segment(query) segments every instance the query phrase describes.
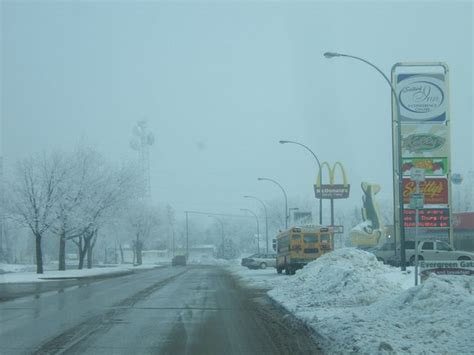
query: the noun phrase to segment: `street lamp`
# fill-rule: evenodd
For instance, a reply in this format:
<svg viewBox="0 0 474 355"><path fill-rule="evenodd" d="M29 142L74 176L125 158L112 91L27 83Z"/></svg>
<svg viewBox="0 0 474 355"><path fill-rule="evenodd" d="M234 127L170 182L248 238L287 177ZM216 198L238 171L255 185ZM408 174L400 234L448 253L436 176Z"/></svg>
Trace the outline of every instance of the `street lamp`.
<svg viewBox="0 0 474 355"><path fill-rule="evenodd" d="M260 204L261 203L264 209L265 217L265 223L266 241L266 253L268 254L269 241L268 238L268 218L266 206L264 202L260 199L254 196L246 195L245 194L244 198L257 200Z"/></svg>
<svg viewBox="0 0 474 355"><path fill-rule="evenodd" d="M319 185L321 189L322 187L322 175L321 166L320 162L318 158L315 154L310 148L303 144L298 142L285 140L280 140L279 143L282 144L289 144L287 143L299 145L307 150L312 154L316 161L320 172L319 177ZM319 224L322 225L322 192L321 195L319 199Z"/></svg>
<svg viewBox="0 0 474 355"><path fill-rule="evenodd" d="M285 229L288 229L288 207L287 194L283 187L276 181L272 179L268 178L263 178L259 177L258 180L261 181L269 181L275 184L280 188L284 195L285 201L285 214L284 212L285 218Z"/></svg>
<svg viewBox="0 0 474 355"><path fill-rule="evenodd" d="M260 240L259 223L258 218L256 214L252 211L248 209L241 209L239 210L248 212L254 216L256 220L257 230L257 253L260 253Z"/></svg>
<svg viewBox="0 0 474 355"><path fill-rule="evenodd" d="M398 183L398 216L400 236L400 247L401 267L402 271L406 270L405 249L405 235L404 224L403 187L402 164L401 133L401 124L397 120L397 140L396 142L398 158L398 167L397 171ZM395 90L392 83L382 70L372 63L362 58L351 55L332 52L325 52L323 56L329 59L337 57L345 57L354 59L362 62L372 67L382 76L389 86L393 97L396 103L395 108L395 117L399 116L398 115L400 104ZM394 176L393 187L394 202L395 200L397 183ZM393 147L392 155L393 163L395 163L395 147ZM395 143L393 125L392 123L392 142ZM394 208L394 223L397 219L396 207Z"/></svg>

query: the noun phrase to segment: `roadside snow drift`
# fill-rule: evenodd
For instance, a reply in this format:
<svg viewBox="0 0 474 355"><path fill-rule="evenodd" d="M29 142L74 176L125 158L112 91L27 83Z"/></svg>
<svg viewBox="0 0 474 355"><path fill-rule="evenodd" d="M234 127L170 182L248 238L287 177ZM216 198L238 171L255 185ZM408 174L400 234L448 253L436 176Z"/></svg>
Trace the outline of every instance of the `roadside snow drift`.
<svg viewBox="0 0 474 355"><path fill-rule="evenodd" d="M380 263L373 254L356 249L349 248L338 250L324 255L298 271L295 276L279 287L270 291L269 295L277 301L281 301L290 311L303 307L311 307L367 305L389 294L400 291L401 287L400 283L387 279L386 274L393 269Z"/></svg>
<svg viewBox="0 0 474 355"><path fill-rule="evenodd" d="M467 276L433 276L417 287L405 289L402 284L389 275L395 270L378 262L372 254L354 249L341 249L326 255L311 263L297 273L295 277L269 291L270 296L309 325L320 335L330 351L334 353L343 353L354 352L366 354L385 353L474 353L474 278Z"/></svg>

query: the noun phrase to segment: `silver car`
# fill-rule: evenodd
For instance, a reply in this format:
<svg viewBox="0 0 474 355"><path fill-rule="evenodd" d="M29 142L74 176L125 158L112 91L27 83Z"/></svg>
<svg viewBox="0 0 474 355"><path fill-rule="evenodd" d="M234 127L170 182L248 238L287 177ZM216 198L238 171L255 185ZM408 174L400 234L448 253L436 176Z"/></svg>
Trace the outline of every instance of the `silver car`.
<svg viewBox="0 0 474 355"><path fill-rule="evenodd" d="M254 254L250 256L242 259L241 265L249 268L250 269L264 269L268 267L276 267L276 254Z"/></svg>

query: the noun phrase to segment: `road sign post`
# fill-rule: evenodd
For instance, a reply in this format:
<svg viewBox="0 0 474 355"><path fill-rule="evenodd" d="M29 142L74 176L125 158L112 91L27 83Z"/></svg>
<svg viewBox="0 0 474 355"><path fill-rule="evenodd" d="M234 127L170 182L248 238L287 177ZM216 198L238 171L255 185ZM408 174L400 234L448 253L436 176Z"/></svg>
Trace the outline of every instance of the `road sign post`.
<svg viewBox="0 0 474 355"><path fill-rule="evenodd" d="M416 168L412 168L410 172L410 179L416 183L416 192L410 196L410 208L415 209L415 263L415 286L418 285L418 234L419 214L419 210L424 207L424 194L420 192L420 183L425 180L425 173L424 169Z"/></svg>

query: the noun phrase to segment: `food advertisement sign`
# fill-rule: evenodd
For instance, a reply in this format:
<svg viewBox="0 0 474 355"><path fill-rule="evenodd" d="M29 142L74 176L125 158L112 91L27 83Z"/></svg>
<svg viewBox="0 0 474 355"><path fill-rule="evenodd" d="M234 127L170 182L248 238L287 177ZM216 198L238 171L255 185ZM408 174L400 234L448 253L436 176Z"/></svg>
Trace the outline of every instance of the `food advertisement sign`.
<svg viewBox="0 0 474 355"><path fill-rule="evenodd" d="M399 114L401 121L410 122L442 122L446 121L447 98L446 94L445 75L441 74L404 74L398 75L397 90L397 95L399 103Z"/></svg>
<svg viewBox="0 0 474 355"><path fill-rule="evenodd" d="M418 227L425 228L448 228L450 225L449 212L449 208L427 208L418 210L419 217ZM412 228L416 227L416 209L404 209L404 226L407 228Z"/></svg>
<svg viewBox="0 0 474 355"><path fill-rule="evenodd" d="M415 125L407 124L401 126L402 136L402 157L405 158L448 157L450 156L449 145L449 130L445 125L433 124Z"/></svg>
<svg viewBox="0 0 474 355"><path fill-rule="evenodd" d="M420 183L420 191L424 196L424 204L439 205L448 205L448 180L445 178L427 178L425 181ZM403 178L403 195L404 203L407 204L410 202L410 196L416 192L416 182L412 181L407 178Z"/></svg>
<svg viewBox="0 0 474 355"><path fill-rule="evenodd" d="M410 176L410 172L412 168L417 168L425 170L425 176L446 176L448 172L448 163L447 158L403 158L403 162L402 169L404 176Z"/></svg>
<svg viewBox="0 0 474 355"><path fill-rule="evenodd" d="M320 186L314 184L315 197L319 199L345 199L349 197L350 191L350 184L324 184Z"/></svg>

